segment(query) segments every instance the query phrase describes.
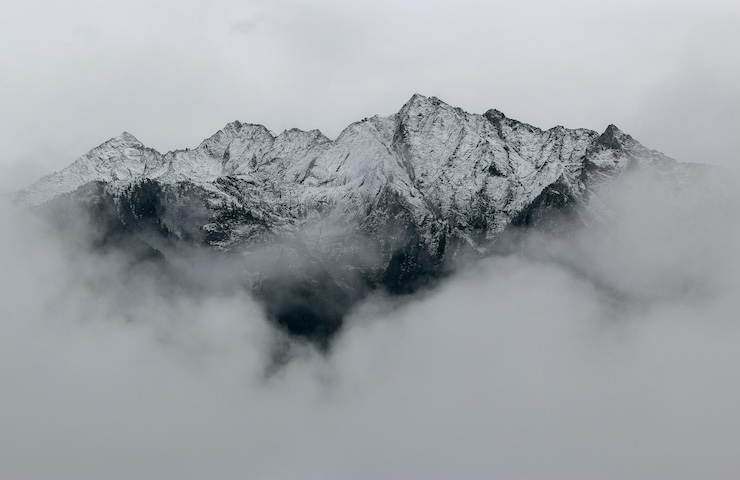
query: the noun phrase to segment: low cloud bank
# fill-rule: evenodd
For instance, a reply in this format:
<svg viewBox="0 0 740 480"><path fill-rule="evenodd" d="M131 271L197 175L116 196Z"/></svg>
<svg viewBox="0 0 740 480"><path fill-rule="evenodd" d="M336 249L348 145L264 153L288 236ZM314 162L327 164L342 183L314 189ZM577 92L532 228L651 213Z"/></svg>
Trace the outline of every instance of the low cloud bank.
<svg viewBox="0 0 740 480"><path fill-rule="evenodd" d="M4 207L0 215L5 226L0 243L0 478L67 479L402 478L735 478L740 472L735 448L740 442L740 321L740 254L736 252L740 234L732 189L709 200L692 188L674 189L635 178L610 195L611 218L604 224L557 239L529 236L516 254L488 258L461 272L435 290L402 300L374 295L353 313L329 357L296 345L293 360L269 378L264 375L274 345L291 341L272 330L255 301L237 288L218 288L195 296L174 285L153 266L131 269L125 257L112 253L94 255L58 237L40 221Z"/></svg>

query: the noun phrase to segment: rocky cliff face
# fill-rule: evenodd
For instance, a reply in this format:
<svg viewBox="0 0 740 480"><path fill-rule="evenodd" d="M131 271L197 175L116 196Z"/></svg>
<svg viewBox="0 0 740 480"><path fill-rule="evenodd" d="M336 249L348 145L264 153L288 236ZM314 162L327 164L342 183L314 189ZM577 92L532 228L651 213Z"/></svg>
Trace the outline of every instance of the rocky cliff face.
<svg viewBox="0 0 740 480"><path fill-rule="evenodd" d="M506 229L539 225L554 227L562 214L584 223L603 214L599 198L620 175L632 169L647 169L679 179L690 175L690 167L648 149L611 124L603 134L588 130L557 127L544 131L491 110L482 115L466 113L433 97L415 95L394 116L366 118L349 126L333 142L318 131L288 130L276 136L263 126L233 122L193 149L159 154L126 132L94 149L68 167L13 195L15 203L59 211L69 204L82 205L100 230L100 244L135 244L156 257L168 258L168 250L197 245L239 259L244 265L244 283L261 298L269 315L287 330L326 345L356 301L372 289L383 288L392 293L410 293L449 271L455 258L468 252L484 256Z"/></svg>

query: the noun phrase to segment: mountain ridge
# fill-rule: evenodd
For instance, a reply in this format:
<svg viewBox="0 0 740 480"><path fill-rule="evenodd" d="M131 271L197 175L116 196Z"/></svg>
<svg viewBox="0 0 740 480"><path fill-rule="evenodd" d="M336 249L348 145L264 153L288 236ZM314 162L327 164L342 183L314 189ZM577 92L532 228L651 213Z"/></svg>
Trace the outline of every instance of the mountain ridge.
<svg viewBox="0 0 740 480"><path fill-rule="evenodd" d="M602 133L559 126L544 130L507 117L497 109L474 115L437 99L416 94L390 117L373 116L350 124L333 141L317 130L289 129L277 135L260 125L233 121L194 148L160 154L125 132L93 149L66 168L13 195L17 204L59 210L64 203L81 206L109 243L145 245L140 250L167 258L179 245L195 245L233 254L249 264L244 280L263 303L270 318L290 332L326 343L340 327L344 316L360 298L379 288L395 294L412 293L449 272L460 257L491 254L498 238L510 228L561 228L563 217L581 224L604 216L602 197L627 170L646 170L676 182L693 174L690 167L644 146L612 124ZM271 258L272 262L255 261L257 257Z"/></svg>
<svg viewBox="0 0 740 480"><path fill-rule="evenodd" d="M544 130L507 117L500 111L492 109L482 115L470 114L457 107L453 107L436 98L415 94L397 113L387 117L375 116L350 124L332 141L317 129L306 131L293 128L276 135L262 125L238 121L231 122L193 149L177 149L163 154L152 148L146 146L133 135L124 131L121 135L111 138L78 159L69 167L42 178L39 182L14 194L15 202L30 206L36 205L63 193L68 193L90 181L97 181L125 183L146 178L167 182L184 181L211 182L220 177L243 173L248 170L234 160L219 165L209 164L207 157L195 158L194 152L207 153L211 159L237 159L247 163L263 151L267 144L280 143L287 137L313 137L316 144L325 143L338 144L355 129L361 129L363 125L406 116L405 120L410 121L410 115L428 115L431 110L443 110L464 117L486 117L498 130L500 136L517 129L525 129L538 134L569 132L580 132L593 136L599 133L586 129L569 129L559 126ZM612 131L625 135L611 124L599 139L606 135L612 139L616 138ZM128 148L140 151L125 151L116 158L115 151ZM616 142L615 150L621 146Z"/></svg>

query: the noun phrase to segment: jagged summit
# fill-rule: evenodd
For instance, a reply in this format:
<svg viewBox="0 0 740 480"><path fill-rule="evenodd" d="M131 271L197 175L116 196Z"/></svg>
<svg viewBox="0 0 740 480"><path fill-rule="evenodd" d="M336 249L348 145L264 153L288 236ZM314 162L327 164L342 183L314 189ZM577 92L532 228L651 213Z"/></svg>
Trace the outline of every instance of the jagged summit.
<svg viewBox="0 0 740 480"><path fill-rule="evenodd" d="M438 98L433 96L429 97L418 93L414 93L406 103L402 106L401 111L406 110L415 106L424 105L428 105L435 101L439 103L443 103Z"/></svg>
<svg viewBox="0 0 740 480"><path fill-rule="evenodd" d="M442 101L438 98L434 96L425 96L421 94L415 93L402 107L400 111L402 112L414 109L426 109L430 108L434 106L440 106L448 108L452 108L451 106Z"/></svg>
<svg viewBox="0 0 740 480"><path fill-rule="evenodd" d="M114 148L136 146L145 147L133 134L125 131L119 135L112 138L104 142L94 149L92 150L102 150Z"/></svg>
<svg viewBox="0 0 740 480"><path fill-rule="evenodd" d="M499 122L502 121L507 118L505 114L502 112L496 109L491 109L484 113L485 118L486 117L490 120L495 122Z"/></svg>
<svg viewBox="0 0 740 480"><path fill-rule="evenodd" d="M125 130L122 134L117 137L113 138L116 139L120 139L121 141L130 142L141 143L135 136L130 133L126 131Z"/></svg>
<svg viewBox="0 0 740 480"><path fill-rule="evenodd" d="M598 144L611 149L621 149L626 140L631 142L632 138L624 133L617 127L613 124L610 124L605 131L601 134L597 140Z"/></svg>

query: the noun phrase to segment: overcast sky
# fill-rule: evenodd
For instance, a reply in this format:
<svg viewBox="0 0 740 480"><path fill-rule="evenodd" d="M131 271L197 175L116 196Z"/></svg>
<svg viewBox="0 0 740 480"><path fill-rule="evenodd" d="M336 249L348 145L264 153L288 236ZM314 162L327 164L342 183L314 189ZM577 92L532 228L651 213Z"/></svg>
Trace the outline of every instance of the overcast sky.
<svg viewBox="0 0 740 480"><path fill-rule="evenodd" d="M232 120L264 124L276 133L288 128L319 129L333 138L348 124L367 116L394 114L414 92L436 97L471 112L482 113L491 108L545 129L559 124L601 130L613 122L646 145L682 160L735 165L740 144L740 29L740 3L733 0L678 1L674 0L550 1L415 1L266 0L96 1L5 0L0 18L0 192L19 188L65 166L104 141L126 130L160 151L194 146Z"/></svg>

